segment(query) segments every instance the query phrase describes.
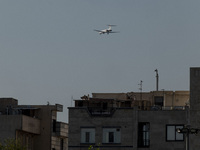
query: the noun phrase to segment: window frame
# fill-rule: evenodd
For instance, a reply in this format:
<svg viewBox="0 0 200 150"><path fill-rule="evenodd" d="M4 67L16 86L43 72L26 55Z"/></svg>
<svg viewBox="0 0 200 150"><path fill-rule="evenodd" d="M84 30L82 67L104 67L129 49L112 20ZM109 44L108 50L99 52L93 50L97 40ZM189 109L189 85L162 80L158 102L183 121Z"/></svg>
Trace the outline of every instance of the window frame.
<svg viewBox="0 0 200 150"><path fill-rule="evenodd" d="M102 144L121 144L121 127L117 126L118 127L111 126L113 127L102 127Z"/></svg>
<svg viewBox="0 0 200 150"><path fill-rule="evenodd" d="M108 132L108 142L110 143L114 143L115 136L113 135L115 135L114 132Z"/></svg>
<svg viewBox="0 0 200 150"><path fill-rule="evenodd" d="M80 143L83 144L95 144L95 133L96 135L95 127L80 127Z"/></svg>
<svg viewBox="0 0 200 150"><path fill-rule="evenodd" d="M182 124L167 124L166 127L166 141L169 142L183 142L184 140L184 134L183 133L179 133L175 130L181 127L184 128L184 125ZM170 140L172 139L169 139L168 132L168 127L171 127L169 126L174 127L174 132L173 130L174 134L174 139ZM180 140L178 138L177 140L178 134L182 134L182 136Z"/></svg>
<svg viewBox="0 0 200 150"><path fill-rule="evenodd" d="M138 122L138 148L149 148L150 146L150 122ZM142 141L140 141L140 138L142 138ZM145 142L144 140L145 138ZM140 130L141 129L143 130Z"/></svg>

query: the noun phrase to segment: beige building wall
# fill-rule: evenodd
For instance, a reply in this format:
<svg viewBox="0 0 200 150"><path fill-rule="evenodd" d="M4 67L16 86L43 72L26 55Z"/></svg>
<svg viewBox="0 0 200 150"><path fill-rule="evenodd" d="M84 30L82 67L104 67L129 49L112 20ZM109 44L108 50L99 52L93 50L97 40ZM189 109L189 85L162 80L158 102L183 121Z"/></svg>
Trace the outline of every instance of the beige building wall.
<svg viewBox="0 0 200 150"><path fill-rule="evenodd" d="M133 102L136 101L139 103L141 103L137 101L148 101L150 106L154 106L155 104L155 97L163 97L163 106L166 107L173 107L171 108L178 106L188 106L189 104L190 92L188 91L166 91L162 90L164 91L160 91L142 92L143 93L137 92L119 93L92 93L93 98L109 99L120 100L124 100L124 101L128 100L132 100Z"/></svg>

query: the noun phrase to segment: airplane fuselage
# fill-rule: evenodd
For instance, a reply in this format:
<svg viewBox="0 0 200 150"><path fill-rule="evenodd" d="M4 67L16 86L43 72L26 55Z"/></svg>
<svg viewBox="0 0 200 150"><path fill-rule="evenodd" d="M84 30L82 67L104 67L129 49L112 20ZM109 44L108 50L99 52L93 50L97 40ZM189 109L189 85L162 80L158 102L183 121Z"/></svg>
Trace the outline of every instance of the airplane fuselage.
<svg viewBox="0 0 200 150"><path fill-rule="evenodd" d="M98 33L100 34L104 34L107 33L108 34L113 30L109 29L104 29L106 30L100 30L102 31Z"/></svg>

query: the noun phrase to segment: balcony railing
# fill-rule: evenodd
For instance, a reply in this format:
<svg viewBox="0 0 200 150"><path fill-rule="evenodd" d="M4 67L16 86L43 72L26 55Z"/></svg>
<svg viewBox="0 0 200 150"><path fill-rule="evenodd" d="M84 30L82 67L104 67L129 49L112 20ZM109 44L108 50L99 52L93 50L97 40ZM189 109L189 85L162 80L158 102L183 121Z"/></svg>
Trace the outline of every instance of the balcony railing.
<svg viewBox="0 0 200 150"><path fill-rule="evenodd" d="M145 106L141 107L143 106L138 106L138 109L141 110L148 110L146 111L150 110L153 111L157 111L164 110L162 111L171 110L183 110L187 109L188 106L150 106L146 107L148 106L144 107Z"/></svg>
<svg viewBox="0 0 200 150"><path fill-rule="evenodd" d="M112 115L115 109L113 108L109 108L95 107L88 107L88 111L89 111L91 115L100 116L108 116Z"/></svg>
<svg viewBox="0 0 200 150"><path fill-rule="evenodd" d="M187 106L172 106L174 107L170 106L133 106L138 108L138 110L151 111L159 111L180 110L180 111L183 110L185 110L189 107ZM105 108L107 109L100 107L87 107L87 108L91 115L96 115L96 116L100 115L98 116L102 115L100 116L104 115L104 116L108 115L108 116L113 114L113 113L116 109L117 108L121 108L123 107L115 107ZM125 107L124 107L122 108L125 109L127 108ZM132 107L127 107L129 109Z"/></svg>
<svg viewBox="0 0 200 150"><path fill-rule="evenodd" d="M36 118L33 118L28 116L22 115L22 130L28 132L36 134L40 134L40 120Z"/></svg>

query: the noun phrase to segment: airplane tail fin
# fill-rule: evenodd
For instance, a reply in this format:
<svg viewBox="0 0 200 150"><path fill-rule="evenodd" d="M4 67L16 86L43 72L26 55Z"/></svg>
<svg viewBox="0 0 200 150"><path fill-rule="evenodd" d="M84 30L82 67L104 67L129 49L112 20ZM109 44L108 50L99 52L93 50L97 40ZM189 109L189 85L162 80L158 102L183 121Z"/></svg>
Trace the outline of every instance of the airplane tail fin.
<svg viewBox="0 0 200 150"><path fill-rule="evenodd" d="M106 26L110 27L108 28L110 31L112 26L116 26L117 25L112 25L110 24Z"/></svg>

